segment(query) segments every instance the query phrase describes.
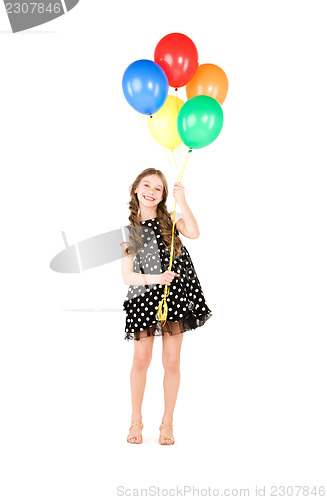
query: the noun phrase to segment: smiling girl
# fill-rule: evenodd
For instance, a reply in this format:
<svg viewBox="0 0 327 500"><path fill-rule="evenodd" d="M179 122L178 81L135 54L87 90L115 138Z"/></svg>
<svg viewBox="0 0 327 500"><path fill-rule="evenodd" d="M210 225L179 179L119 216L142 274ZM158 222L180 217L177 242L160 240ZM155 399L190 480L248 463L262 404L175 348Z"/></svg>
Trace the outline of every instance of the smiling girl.
<svg viewBox="0 0 327 500"><path fill-rule="evenodd" d="M166 205L168 194L168 187L165 175L159 170L150 168L142 171L137 177L130 188L129 215L130 226L123 226L123 246L122 272L124 283L129 285L127 296L124 302L124 309L126 313L125 340L134 340L134 357L130 375L132 407L131 424L127 441L131 443L142 443L141 431L143 427L141 410L146 380L147 370L150 365L154 336L162 336L163 341L164 391L165 408L160 428L160 444L174 444L172 420L180 382L180 352L184 332L200 327L213 315L205 301L201 286L188 251L179 237L179 233L190 239L198 238L200 234L198 224L186 201L183 185L179 182L174 183L173 195L181 210L174 228L173 254L172 269L168 270L169 266L173 224L173 212L168 212ZM166 300L168 308L166 323L162 325L156 312L164 295L165 284L169 286L169 295Z"/></svg>

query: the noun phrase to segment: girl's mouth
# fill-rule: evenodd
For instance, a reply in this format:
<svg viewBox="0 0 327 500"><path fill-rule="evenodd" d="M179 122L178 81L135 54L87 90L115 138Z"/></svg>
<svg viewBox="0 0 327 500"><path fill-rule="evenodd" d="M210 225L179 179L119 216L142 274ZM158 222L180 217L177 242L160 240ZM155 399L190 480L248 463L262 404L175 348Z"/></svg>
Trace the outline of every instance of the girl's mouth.
<svg viewBox="0 0 327 500"><path fill-rule="evenodd" d="M146 196L147 195L143 195L143 197L149 201L154 201L154 198Z"/></svg>

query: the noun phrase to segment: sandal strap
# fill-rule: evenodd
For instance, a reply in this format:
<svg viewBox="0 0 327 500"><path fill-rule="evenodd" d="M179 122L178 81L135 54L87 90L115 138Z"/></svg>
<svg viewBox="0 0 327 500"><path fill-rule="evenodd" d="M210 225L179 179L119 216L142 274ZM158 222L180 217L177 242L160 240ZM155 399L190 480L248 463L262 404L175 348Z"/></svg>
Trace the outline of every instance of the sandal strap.
<svg viewBox="0 0 327 500"><path fill-rule="evenodd" d="M159 428L160 432L160 440L169 440L173 442L174 443L175 441L173 437L166 436L162 434L161 433L161 429L165 427L168 427L172 429L173 431L173 423L162 423Z"/></svg>
<svg viewBox="0 0 327 500"><path fill-rule="evenodd" d="M161 427L171 427L173 430L173 423L162 423L159 428L161 431Z"/></svg>
<svg viewBox="0 0 327 500"><path fill-rule="evenodd" d="M141 422L135 422L133 423L132 423L129 429L130 430L133 426L138 425L142 428L140 429L143 429L143 423Z"/></svg>

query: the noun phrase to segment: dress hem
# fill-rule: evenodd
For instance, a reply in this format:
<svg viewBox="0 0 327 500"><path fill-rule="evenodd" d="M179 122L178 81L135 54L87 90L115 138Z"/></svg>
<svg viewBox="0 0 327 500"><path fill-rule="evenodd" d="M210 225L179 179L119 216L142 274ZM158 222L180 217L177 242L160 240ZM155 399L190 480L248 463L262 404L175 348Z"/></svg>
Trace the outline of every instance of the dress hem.
<svg viewBox="0 0 327 500"><path fill-rule="evenodd" d="M187 331L191 331L203 326L213 314L210 310L210 312L206 314L199 317L193 316L185 317L178 321L167 320L165 324L162 327L162 323L158 321L146 329L135 332L125 332L124 340L131 341L129 340L134 340L138 341L142 338L153 337L158 337L163 336L164 332L169 333L170 336L179 334Z"/></svg>

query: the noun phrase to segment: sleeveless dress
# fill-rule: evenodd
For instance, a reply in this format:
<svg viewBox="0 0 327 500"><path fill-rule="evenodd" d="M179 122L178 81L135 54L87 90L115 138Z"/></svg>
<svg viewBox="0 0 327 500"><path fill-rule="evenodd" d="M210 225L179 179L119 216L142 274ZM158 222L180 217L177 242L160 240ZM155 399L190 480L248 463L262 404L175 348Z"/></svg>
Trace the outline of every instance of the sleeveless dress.
<svg viewBox="0 0 327 500"><path fill-rule="evenodd" d="M160 284L140 286L129 285L128 291L122 307L126 312L125 335L124 340L139 340L144 337L162 336L164 332L174 335L201 327L212 316L212 312L207 305L199 280L189 253L186 247L182 244L181 255L172 261L171 271L178 273L180 277L174 277L169 287L169 294L166 300L168 311L165 325L158 319L157 312L160 303L163 298L165 285ZM160 274L169 269L170 252L162 241L159 221L156 217L142 222L140 229L143 242L143 247L136 256L133 263L133 271L137 273L150 274ZM180 236L175 225L175 235Z"/></svg>

